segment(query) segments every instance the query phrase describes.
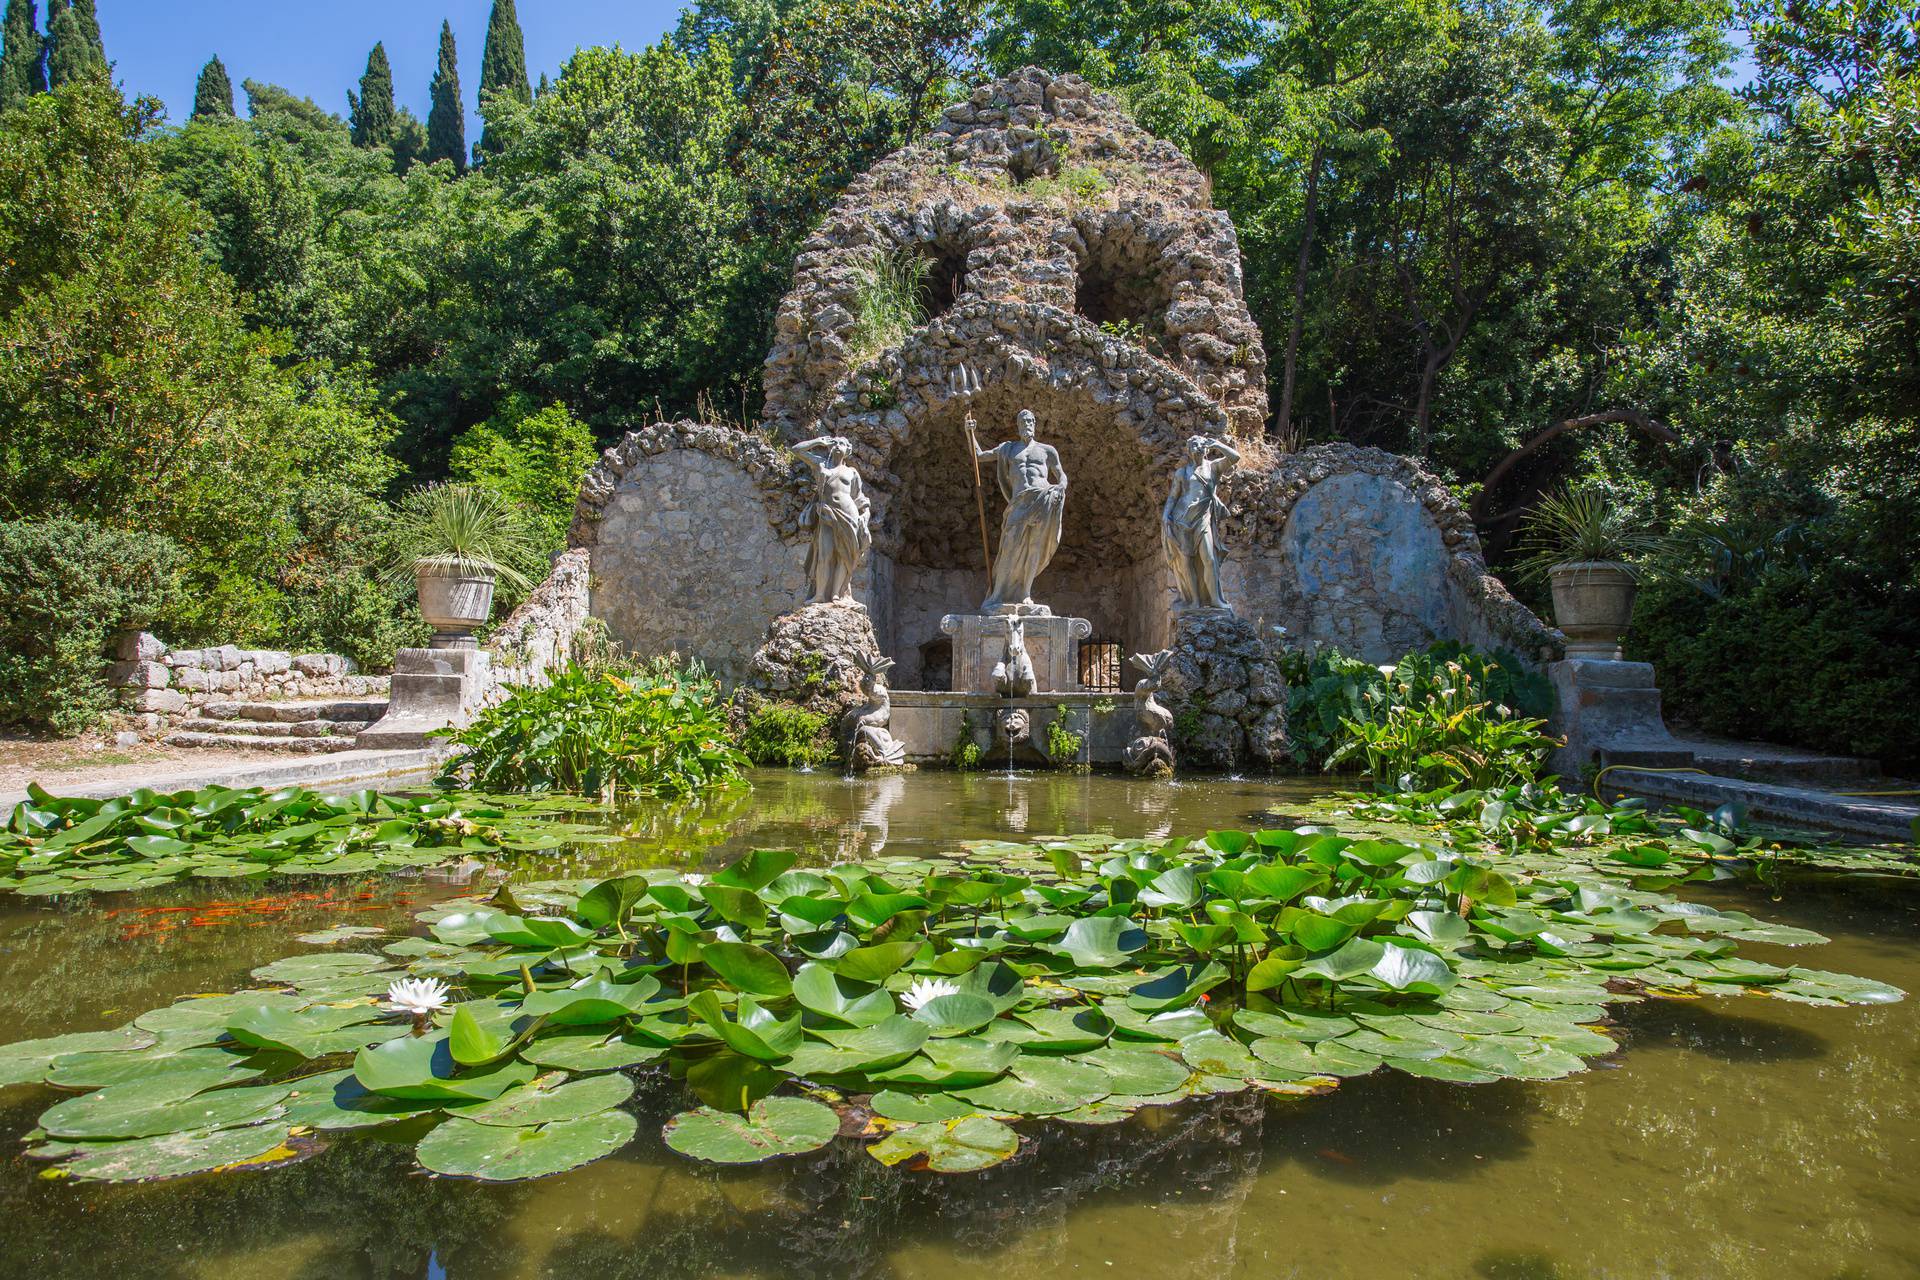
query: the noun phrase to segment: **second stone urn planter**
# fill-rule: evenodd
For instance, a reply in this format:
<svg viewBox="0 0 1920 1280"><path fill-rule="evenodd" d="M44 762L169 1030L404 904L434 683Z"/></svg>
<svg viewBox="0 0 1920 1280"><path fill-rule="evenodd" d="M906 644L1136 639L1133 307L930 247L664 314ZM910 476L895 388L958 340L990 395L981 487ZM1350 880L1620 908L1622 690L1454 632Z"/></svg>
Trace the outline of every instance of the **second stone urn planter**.
<svg viewBox="0 0 1920 1280"><path fill-rule="evenodd" d="M1629 629L1639 579L1631 567L1618 561L1574 561L1555 564L1549 571L1556 624L1567 637L1566 657L1618 661L1621 657L1620 641Z"/></svg>
<svg viewBox="0 0 1920 1280"><path fill-rule="evenodd" d="M470 649L476 647L472 632L490 618L495 582L493 575L465 573L437 566L416 566L416 586L422 616L436 631L428 646L435 649Z"/></svg>

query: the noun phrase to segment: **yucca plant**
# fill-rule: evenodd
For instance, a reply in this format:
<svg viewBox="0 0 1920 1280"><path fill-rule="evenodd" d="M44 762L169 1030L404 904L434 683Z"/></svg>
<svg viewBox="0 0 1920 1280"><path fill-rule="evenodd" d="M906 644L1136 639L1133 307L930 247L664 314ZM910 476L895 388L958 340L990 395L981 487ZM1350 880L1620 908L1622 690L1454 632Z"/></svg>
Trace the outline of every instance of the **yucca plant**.
<svg viewBox="0 0 1920 1280"><path fill-rule="evenodd" d="M529 562L536 549L519 510L498 493L475 484L441 483L417 489L402 500L392 535L394 551L390 571L395 580L404 581L422 573L439 576L491 578L514 589L526 588L530 580L515 566Z"/></svg>
<svg viewBox="0 0 1920 1280"><path fill-rule="evenodd" d="M1624 513L1600 489L1589 487L1568 490L1544 497L1527 518L1518 572L1531 579L1545 578L1554 566L1565 563L1596 562L1634 566L1644 562L1659 550L1663 541L1656 535L1631 528Z"/></svg>

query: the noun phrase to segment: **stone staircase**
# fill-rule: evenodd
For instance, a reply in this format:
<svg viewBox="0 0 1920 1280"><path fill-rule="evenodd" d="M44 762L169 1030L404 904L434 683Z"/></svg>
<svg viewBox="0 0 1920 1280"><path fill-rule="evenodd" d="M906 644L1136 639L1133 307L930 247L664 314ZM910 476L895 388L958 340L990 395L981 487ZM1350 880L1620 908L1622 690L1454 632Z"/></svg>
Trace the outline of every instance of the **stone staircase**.
<svg viewBox="0 0 1920 1280"><path fill-rule="evenodd" d="M310 700L306 701L209 701L198 708L199 715L179 721L161 740L173 746L267 751L294 754L322 754L354 750L360 733L387 712L386 700Z"/></svg>

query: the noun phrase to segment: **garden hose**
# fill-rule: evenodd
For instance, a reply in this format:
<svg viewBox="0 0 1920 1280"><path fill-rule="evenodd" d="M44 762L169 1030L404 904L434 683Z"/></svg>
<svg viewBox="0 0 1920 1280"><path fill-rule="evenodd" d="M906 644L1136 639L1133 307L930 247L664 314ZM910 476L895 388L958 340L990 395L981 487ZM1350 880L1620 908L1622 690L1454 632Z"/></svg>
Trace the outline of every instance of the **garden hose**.
<svg viewBox="0 0 1920 1280"><path fill-rule="evenodd" d="M1628 764L1613 764L1605 767L1596 774L1593 783L1593 791L1596 799L1604 803L1604 798L1601 793L1602 782L1606 775L1616 770L1625 770L1654 773L1675 774L1687 773L1713 776L1705 770L1695 767L1662 767L1636 766Z"/></svg>
<svg viewBox="0 0 1920 1280"><path fill-rule="evenodd" d="M1619 770L1672 774L1682 774L1687 773L1714 776L1707 771L1696 767L1656 767L1617 764L1606 766L1596 775L1593 784L1594 798L1605 802L1601 792L1602 781L1608 773ZM1920 796L1920 789L1841 792L1828 793L1837 797L1848 798L1884 798Z"/></svg>

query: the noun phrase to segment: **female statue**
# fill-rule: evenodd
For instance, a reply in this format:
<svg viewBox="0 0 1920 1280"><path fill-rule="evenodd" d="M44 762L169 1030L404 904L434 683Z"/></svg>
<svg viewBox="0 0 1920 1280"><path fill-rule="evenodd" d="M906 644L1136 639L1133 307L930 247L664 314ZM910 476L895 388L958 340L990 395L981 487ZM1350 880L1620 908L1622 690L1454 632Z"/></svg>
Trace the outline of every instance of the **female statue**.
<svg viewBox="0 0 1920 1280"><path fill-rule="evenodd" d="M805 568L808 580L808 604L854 603L851 586L853 574L871 546L870 520L871 504L856 470L848 464L853 445L845 436L822 436L793 445L793 451L816 477L816 497L803 514L802 527L813 531Z"/></svg>
<svg viewBox="0 0 1920 1280"><path fill-rule="evenodd" d="M1240 461L1240 454L1223 440L1197 435L1186 441L1186 463L1176 471L1162 515L1163 548L1175 579L1179 609L1231 609L1219 590L1219 569L1221 557L1220 524L1227 512L1217 493L1220 482Z"/></svg>

